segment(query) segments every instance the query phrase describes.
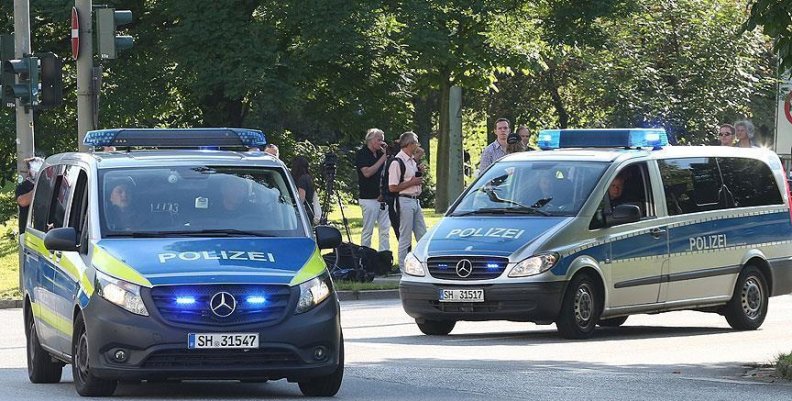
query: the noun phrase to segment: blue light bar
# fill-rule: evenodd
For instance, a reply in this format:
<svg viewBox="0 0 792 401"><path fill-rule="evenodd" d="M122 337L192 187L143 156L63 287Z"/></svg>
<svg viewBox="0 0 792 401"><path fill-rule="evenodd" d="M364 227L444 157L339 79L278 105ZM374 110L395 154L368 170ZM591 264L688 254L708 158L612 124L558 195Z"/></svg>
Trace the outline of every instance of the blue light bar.
<svg viewBox="0 0 792 401"><path fill-rule="evenodd" d="M112 129L89 131L83 141L84 145L91 147L152 147L175 148L224 147L243 147L247 148L262 147L267 144L265 136L260 130L237 128L194 128L190 129L176 128L121 128L119 129Z"/></svg>
<svg viewBox="0 0 792 401"><path fill-rule="evenodd" d="M629 129L560 129L540 130L538 137L538 146L544 150L563 148L584 148L589 147L612 148L635 148L639 147L655 149L668 145L668 139L665 130L661 128L631 128Z"/></svg>

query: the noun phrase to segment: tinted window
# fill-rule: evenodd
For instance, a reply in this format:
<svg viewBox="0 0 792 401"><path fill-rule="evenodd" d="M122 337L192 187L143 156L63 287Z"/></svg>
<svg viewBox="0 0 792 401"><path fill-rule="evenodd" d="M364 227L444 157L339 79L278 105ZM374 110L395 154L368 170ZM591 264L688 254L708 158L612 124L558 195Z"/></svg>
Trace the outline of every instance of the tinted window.
<svg viewBox="0 0 792 401"><path fill-rule="evenodd" d="M75 182L72 186L74 187L73 198L69 215L69 219L68 226L74 228L77 233L77 237L80 238L83 228L87 209L88 197L87 174L77 166L70 166L67 172L67 179L71 182Z"/></svg>
<svg viewBox="0 0 792 401"><path fill-rule="evenodd" d="M104 236L132 236L136 235L175 236L184 235L214 237L220 235L253 235L287 237L305 236L295 195L291 192L286 170L273 168L195 165L169 168L147 168L102 170L99 177L99 192L100 224Z"/></svg>
<svg viewBox="0 0 792 401"><path fill-rule="evenodd" d="M523 161L498 163L487 171L482 177L475 182L453 211L451 215L480 214L494 214L575 216L589 196L608 164L592 162Z"/></svg>
<svg viewBox="0 0 792 401"><path fill-rule="evenodd" d="M718 158L719 163L725 185L733 198L733 207L746 207L779 204L783 203L780 191L770 168L763 162L759 160L743 158Z"/></svg>
<svg viewBox="0 0 792 401"><path fill-rule="evenodd" d="M667 207L669 215L675 215L720 209L729 207L728 193L722 184L716 158L687 158L685 159L671 159L658 161L662 178Z"/></svg>
<svg viewBox="0 0 792 401"><path fill-rule="evenodd" d="M31 222L34 229L41 231L46 231L49 215L50 205L53 195L53 188L58 166L49 166L40 173L37 179L37 185L31 210Z"/></svg>

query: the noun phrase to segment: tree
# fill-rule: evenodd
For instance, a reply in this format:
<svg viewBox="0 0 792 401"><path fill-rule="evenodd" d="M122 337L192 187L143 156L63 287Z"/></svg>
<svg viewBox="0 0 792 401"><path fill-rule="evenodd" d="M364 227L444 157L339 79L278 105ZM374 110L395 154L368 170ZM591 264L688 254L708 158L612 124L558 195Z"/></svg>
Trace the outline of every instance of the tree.
<svg viewBox="0 0 792 401"><path fill-rule="evenodd" d="M762 26L765 34L774 39L773 49L781 60L780 67L782 71L787 71L792 70L792 0L760 0L753 1L750 7L750 15L742 27L748 31L754 30L758 26Z"/></svg>

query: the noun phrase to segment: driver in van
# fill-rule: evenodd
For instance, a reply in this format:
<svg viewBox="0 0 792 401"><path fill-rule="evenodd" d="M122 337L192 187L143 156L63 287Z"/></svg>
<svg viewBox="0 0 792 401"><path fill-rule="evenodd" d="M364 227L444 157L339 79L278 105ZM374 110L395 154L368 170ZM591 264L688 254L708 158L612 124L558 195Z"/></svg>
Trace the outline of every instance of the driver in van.
<svg viewBox="0 0 792 401"><path fill-rule="evenodd" d="M138 217L130 206L133 200L134 182L130 179L117 182L112 185L111 190L108 196L109 202L107 206L107 218L109 228L116 231L123 231L132 229L137 222Z"/></svg>
<svg viewBox="0 0 792 401"><path fill-rule="evenodd" d="M620 174L614 178L609 187L608 192L611 208L621 204L626 203L623 197L623 193L625 181L625 177Z"/></svg>

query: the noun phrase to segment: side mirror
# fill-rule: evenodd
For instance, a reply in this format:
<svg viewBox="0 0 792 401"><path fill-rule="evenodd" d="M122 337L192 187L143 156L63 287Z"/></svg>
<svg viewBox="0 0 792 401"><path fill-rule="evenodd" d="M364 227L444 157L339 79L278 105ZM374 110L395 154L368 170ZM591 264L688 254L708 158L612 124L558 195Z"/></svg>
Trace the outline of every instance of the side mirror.
<svg viewBox="0 0 792 401"><path fill-rule="evenodd" d="M637 205L627 204L616 205L611 214L605 214L606 222L606 226L612 226L635 222L640 220L641 214L640 209Z"/></svg>
<svg viewBox="0 0 792 401"><path fill-rule="evenodd" d="M70 252L78 250L77 245L77 237L75 229L71 227L63 227L49 230L44 238L44 244L47 249L51 251L65 251Z"/></svg>
<svg viewBox="0 0 792 401"><path fill-rule="evenodd" d="M320 249L329 249L338 247L341 244L342 240L341 232L336 228L331 226L323 225L315 226L315 230L317 245Z"/></svg>

